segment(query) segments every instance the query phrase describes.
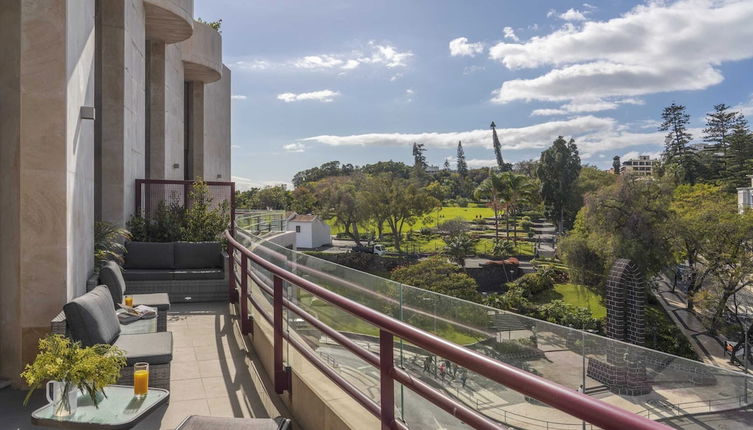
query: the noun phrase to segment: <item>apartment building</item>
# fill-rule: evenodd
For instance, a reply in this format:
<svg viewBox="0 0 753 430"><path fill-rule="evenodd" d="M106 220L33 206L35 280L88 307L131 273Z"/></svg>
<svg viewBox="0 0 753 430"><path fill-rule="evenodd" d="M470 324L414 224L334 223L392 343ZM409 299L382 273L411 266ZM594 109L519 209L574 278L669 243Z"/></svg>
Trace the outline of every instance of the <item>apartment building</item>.
<svg viewBox="0 0 753 430"><path fill-rule="evenodd" d="M632 159L624 161L622 163L620 174L624 175L629 174L637 176L651 176L655 167L659 164L660 160L653 160L647 155L641 155L636 159Z"/></svg>
<svg viewBox="0 0 753 430"><path fill-rule="evenodd" d="M34 357L38 338L49 331L49 322L67 300L84 293L87 278L93 270L94 222L100 220L123 226L134 211L136 178L230 180L230 71L222 62L222 36L216 29L193 18L193 0L43 0L3 2L0 17L0 126L0 352L0 378L17 381L22 365Z"/></svg>

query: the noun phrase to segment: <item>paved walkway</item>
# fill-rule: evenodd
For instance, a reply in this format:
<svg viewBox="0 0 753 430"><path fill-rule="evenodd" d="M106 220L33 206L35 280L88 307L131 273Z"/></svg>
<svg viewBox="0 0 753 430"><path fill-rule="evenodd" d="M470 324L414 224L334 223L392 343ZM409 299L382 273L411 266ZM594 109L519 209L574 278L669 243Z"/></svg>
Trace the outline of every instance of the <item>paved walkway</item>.
<svg viewBox="0 0 753 430"><path fill-rule="evenodd" d="M671 281L664 275L660 275L656 283L658 290L655 295L665 311L669 314L673 321L689 341L693 349L702 361L727 369L740 370L737 366L730 364L729 357L725 355L723 343L720 339L709 334L698 316L686 308L687 298L680 290L672 291Z"/></svg>
<svg viewBox="0 0 753 430"><path fill-rule="evenodd" d="M173 332L174 347L171 371L170 403L156 411L136 426L134 430L174 429L188 415L204 415L224 417L269 417L264 405L268 402L261 399L257 391L265 392L262 386L269 384L268 379L257 371L257 359L253 353L249 353L243 338L240 334L234 310L227 303L197 303L193 304L172 304L168 319L168 330ZM25 392L8 388L0 391L0 428L14 430L35 430L48 428L32 426L30 422L30 412L46 403L43 390L37 390L29 407L23 407L22 402Z"/></svg>

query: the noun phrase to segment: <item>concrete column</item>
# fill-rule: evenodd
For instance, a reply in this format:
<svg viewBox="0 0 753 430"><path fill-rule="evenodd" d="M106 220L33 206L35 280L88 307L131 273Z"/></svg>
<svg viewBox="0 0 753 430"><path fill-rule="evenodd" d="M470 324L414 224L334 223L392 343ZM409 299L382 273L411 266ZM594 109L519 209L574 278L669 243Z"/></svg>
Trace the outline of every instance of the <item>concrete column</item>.
<svg viewBox="0 0 753 430"><path fill-rule="evenodd" d="M211 83L191 82L188 92L191 98L188 109L189 113L189 137L188 141L190 157L192 164L189 168L191 179L201 177L208 181L230 181L231 142L230 137L231 117L230 110L231 74L229 69L223 65L222 79Z"/></svg>
<svg viewBox="0 0 753 430"><path fill-rule="evenodd" d="M184 147L184 117L183 112L184 104L183 71L182 60L177 45L166 45L161 41L149 41L149 70L148 79L149 91L147 145L149 149L149 177L155 179L183 179L184 175L183 165Z"/></svg>
<svg viewBox="0 0 753 430"><path fill-rule="evenodd" d="M67 300L81 293L93 265L93 121L80 119L81 106L93 106L94 86L94 0L10 2L0 10L0 31L3 65L0 70L0 176L0 280L0 376L19 384L19 371L35 356L38 338L49 332L50 322Z"/></svg>
<svg viewBox="0 0 753 430"><path fill-rule="evenodd" d="M143 0L102 0L100 4L102 51L101 94L102 104L100 115L102 128L101 137L101 156L99 160L102 172L99 190L102 220L123 226L135 209L135 179L145 178L145 22Z"/></svg>
<svg viewBox="0 0 753 430"><path fill-rule="evenodd" d="M202 177L209 181L230 181L231 139L231 76L230 69L223 65L222 70L222 78L215 82L205 84L204 97L204 140L203 144L204 150Z"/></svg>

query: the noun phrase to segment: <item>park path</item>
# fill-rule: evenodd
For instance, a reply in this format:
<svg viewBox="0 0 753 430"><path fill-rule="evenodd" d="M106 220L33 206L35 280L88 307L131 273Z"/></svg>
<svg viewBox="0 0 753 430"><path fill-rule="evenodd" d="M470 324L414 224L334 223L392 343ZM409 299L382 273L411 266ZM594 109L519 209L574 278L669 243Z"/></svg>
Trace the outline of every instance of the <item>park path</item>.
<svg viewBox="0 0 753 430"><path fill-rule="evenodd" d="M545 258L553 258L555 255L555 233L556 229L553 224L542 219L539 219L535 221L534 220L532 229L535 233L534 238L537 241L538 255Z"/></svg>
<svg viewBox="0 0 753 430"><path fill-rule="evenodd" d="M662 274L655 279L657 288L654 294L665 311L669 314L673 321L690 343L693 349L702 361L723 368L733 370L741 370L738 366L731 364L729 359L725 354L723 341L717 337L708 333L700 318L686 307L687 299L684 293L679 290L672 292L672 282L666 275Z"/></svg>

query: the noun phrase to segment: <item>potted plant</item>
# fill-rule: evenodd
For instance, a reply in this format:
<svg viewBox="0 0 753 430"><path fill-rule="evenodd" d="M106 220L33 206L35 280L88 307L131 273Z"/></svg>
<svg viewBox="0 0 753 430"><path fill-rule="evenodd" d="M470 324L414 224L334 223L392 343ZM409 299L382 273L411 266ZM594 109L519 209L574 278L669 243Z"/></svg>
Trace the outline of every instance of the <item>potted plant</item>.
<svg viewBox="0 0 753 430"><path fill-rule="evenodd" d="M53 405L55 416L62 417L76 413L78 391L89 395L96 407L98 403L97 393L103 392L103 387L117 382L121 368L127 364L123 351L111 345L101 344L83 348L80 343L59 335L50 335L39 340L39 352L33 363L27 365L21 374L30 388L23 405L27 405L34 390L47 383L47 398ZM50 384L53 388L50 396Z"/></svg>

